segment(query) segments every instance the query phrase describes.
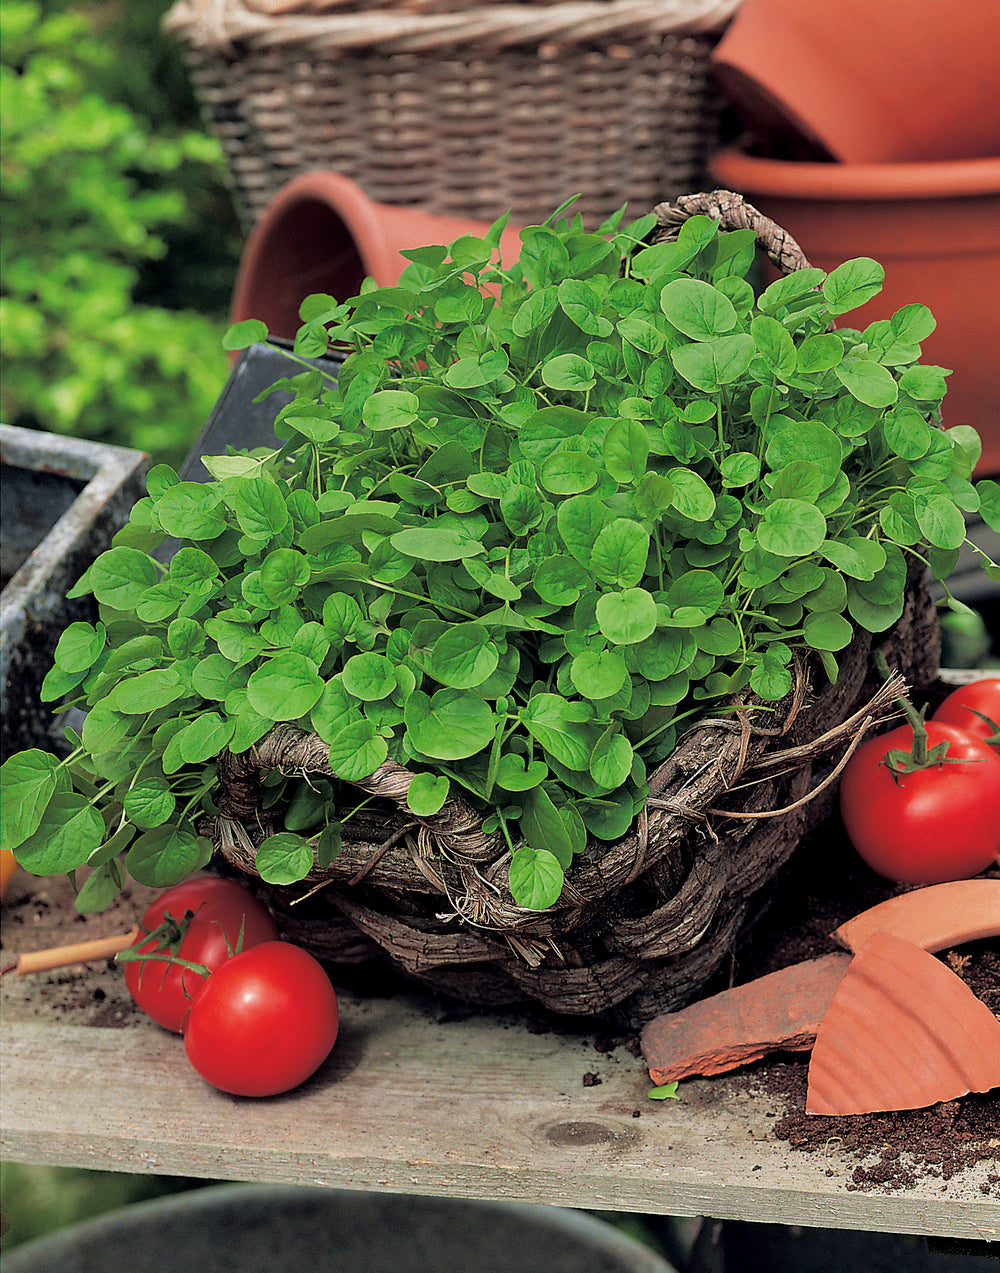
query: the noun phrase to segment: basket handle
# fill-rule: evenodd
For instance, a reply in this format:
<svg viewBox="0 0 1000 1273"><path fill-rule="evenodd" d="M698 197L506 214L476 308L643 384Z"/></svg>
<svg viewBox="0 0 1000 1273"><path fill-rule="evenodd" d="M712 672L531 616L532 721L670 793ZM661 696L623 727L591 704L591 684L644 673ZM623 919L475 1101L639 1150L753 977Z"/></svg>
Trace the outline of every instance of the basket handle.
<svg viewBox="0 0 1000 1273"><path fill-rule="evenodd" d="M659 204L653 210L658 224L651 237L653 243L667 242L674 238L685 221L696 215L706 215L719 222L723 230L749 229L754 232L760 245L774 264L785 274L809 267L810 263L796 240L776 223L759 211L740 194L726 190L718 190L681 196L674 201Z"/></svg>
<svg viewBox="0 0 1000 1273"><path fill-rule="evenodd" d="M427 52L460 46L489 50L523 44L603 42L669 35L716 35L724 29L738 7L740 0L552 0L548 3L488 3L470 6L455 0L425 8L418 2L375 0L363 5L332 0L276 0L272 3L249 0L177 0L161 20L163 31L198 48L232 54L235 45L246 42L257 48L282 48L290 44L318 54L376 48L387 53Z"/></svg>

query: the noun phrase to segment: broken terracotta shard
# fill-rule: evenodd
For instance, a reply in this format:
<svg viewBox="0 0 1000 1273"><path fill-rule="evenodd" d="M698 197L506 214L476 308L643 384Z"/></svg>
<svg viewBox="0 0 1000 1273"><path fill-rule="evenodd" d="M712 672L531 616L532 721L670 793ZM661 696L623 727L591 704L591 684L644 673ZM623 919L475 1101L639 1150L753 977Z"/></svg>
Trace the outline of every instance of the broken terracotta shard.
<svg viewBox="0 0 1000 1273"><path fill-rule="evenodd" d="M682 1010L656 1017L643 1028L640 1044L652 1080L657 1086L692 1075L711 1075L731 1070L775 1051L809 1049L851 958L846 954L837 953L796 964L699 1001Z"/></svg>
<svg viewBox="0 0 1000 1273"><path fill-rule="evenodd" d="M930 953L897 936L877 930L867 939L847 968L819 1028L809 1067L806 1113L840 1115L922 1108L973 1092L983 1092L1000 1085L1000 1022L955 973Z"/></svg>
<svg viewBox="0 0 1000 1273"><path fill-rule="evenodd" d="M889 932L929 952L944 950L963 943L1000 935L1000 879L977 878L922 887L886 900L844 923L831 934L836 941L852 951L857 951L875 931Z"/></svg>

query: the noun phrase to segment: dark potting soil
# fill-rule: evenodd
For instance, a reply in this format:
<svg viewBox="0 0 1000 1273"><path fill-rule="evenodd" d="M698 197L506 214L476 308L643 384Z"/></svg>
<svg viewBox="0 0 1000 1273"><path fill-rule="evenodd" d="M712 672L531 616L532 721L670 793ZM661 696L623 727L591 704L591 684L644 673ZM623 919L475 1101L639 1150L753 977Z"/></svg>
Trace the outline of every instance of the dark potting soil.
<svg viewBox="0 0 1000 1273"><path fill-rule="evenodd" d="M842 1173L845 1153L852 1161L847 1189L890 1192L911 1188L918 1178L937 1177L945 1182L964 1169L983 1162L994 1164L980 1188L987 1196L1000 1198L1000 1091L968 1095L927 1109L833 1117L805 1114L808 1054L784 1054L744 1068L737 1080L785 1105L773 1127L774 1135L795 1151L826 1155L828 1176ZM835 927L871 906L907 889L881 880L857 858L835 820L802 845L778 885L770 905L734 958L733 982L744 982L784 966L842 949L828 936ZM938 955L1000 1019L1000 939L967 944ZM1000 877L1000 867L986 873Z"/></svg>

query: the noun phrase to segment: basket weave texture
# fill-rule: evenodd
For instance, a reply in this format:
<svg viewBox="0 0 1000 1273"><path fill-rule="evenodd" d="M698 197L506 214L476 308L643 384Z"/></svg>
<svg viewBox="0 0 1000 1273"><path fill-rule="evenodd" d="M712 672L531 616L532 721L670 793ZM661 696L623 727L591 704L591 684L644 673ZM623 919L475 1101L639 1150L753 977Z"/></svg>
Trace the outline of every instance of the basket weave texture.
<svg viewBox="0 0 1000 1273"><path fill-rule="evenodd" d="M742 932L766 902L768 889L802 837L831 814L838 769L871 727L891 716L903 681L917 691L933 683L940 661L940 629L923 568L910 567L902 616L891 630L874 638L861 628L839 658L839 679L832 685L812 657L798 664L792 693L763 718L746 710L750 699L735 700L729 712L694 725L649 781L650 795L629 834L613 845L594 841L573 861L562 896L552 909L539 913L517 907L506 884L511 850L502 839L485 834L475 809L453 796L435 816L417 817L406 807L412 773L388 760L369 778L350 784L368 802L344 824L344 848L334 862L295 886L269 890L285 934L327 960L351 963L384 956L408 976L467 1002L492 1006L530 1002L558 1013L596 1017L632 1028L691 1001L724 966ZM325 743L293 726L278 726L248 752L220 759L220 815L203 828L214 838L222 863L253 877L256 846L274 829L262 801L262 776L269 771L331 775ZM670 238L691 214L711 214L727 229L752 228L769 257L785 272L809 265L794 239L737 195L719 190L658 206L656 239ZM871 668L875 648L900 675L885 684Z"/></svg>
<svg viewBox="0 0 1000 1273"><path fill-rule="evenodd" d="M553 3L480 3L467 8L448 0L270 2L264 0L178 0L164 18L164 29L185 45L194 85L209 129L219 138L228 158L234 193L248 230L284 183L301 172L324 168L351 178L375 201L490 221L510 210L514 224L539 222L575 193L587 228L595 229L626 201L636 210L702 185L708 157L717 146L722 97L711 77L709 56L739 0L569 0Z"/></svg>

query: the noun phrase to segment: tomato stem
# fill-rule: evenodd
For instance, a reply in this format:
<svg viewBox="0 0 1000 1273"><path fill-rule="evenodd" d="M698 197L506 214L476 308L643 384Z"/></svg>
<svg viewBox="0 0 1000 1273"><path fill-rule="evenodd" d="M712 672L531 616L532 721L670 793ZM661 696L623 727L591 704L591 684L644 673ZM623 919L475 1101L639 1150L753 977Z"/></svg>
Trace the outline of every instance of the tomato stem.
<svg viewBox="0 0 1000 1273"><path fill-rule="evenodd" d="M926 706L920 710L916 709L906 693L894 696L903 711L912 730L913 740L909 751L899 748L889 749L883 758L883 762L898 785L905 774L940 766L946 763L966 763L947 756L949 743L945 741L933 747L928 747L928 735L925 719ZM882 650L877 650L871 655L876 668L885 681L892 674Z"/></svg>

